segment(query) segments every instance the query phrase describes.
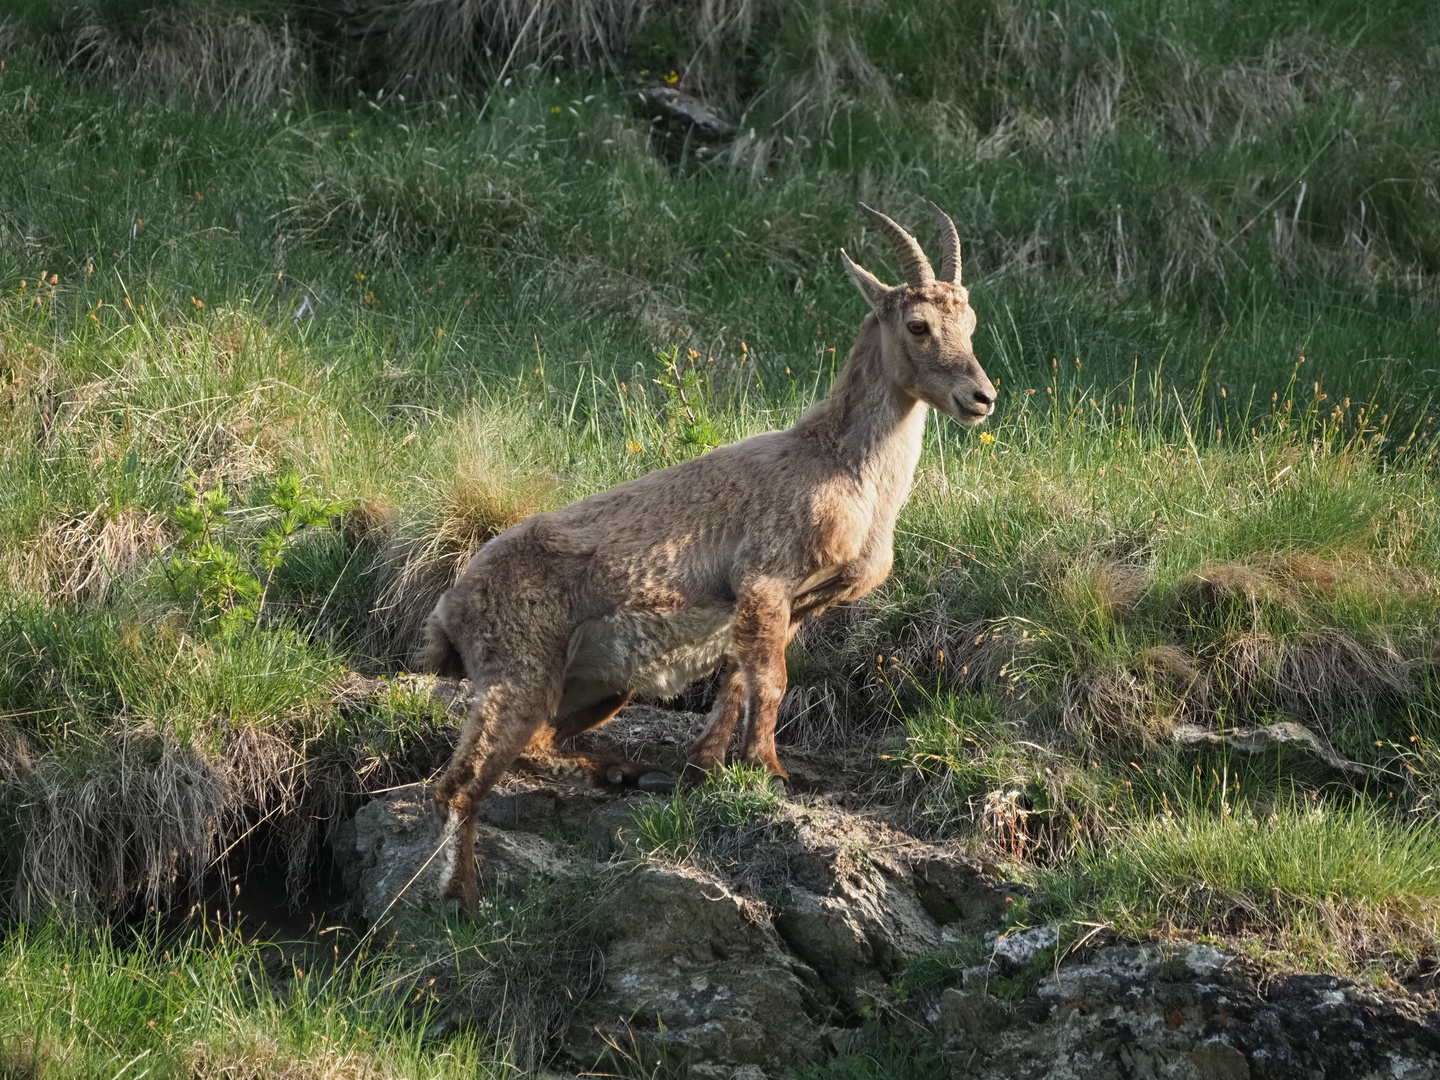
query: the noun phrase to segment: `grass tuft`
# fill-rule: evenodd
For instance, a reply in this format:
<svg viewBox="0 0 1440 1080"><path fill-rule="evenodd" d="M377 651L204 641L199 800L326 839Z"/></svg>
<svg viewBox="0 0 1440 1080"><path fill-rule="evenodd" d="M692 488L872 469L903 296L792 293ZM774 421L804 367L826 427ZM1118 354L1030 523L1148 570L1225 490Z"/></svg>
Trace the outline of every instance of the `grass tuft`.
<svg viewBox="0 0 1440 1080"><path fill-rule="evenodd" d="M763 827L773 821L784 797L771 785L769 774L761 768L735 763L712 771L695 788L678 790L670 799L640 808L634 817L634 840L643 855L678 861L689 859L703 846L738 831Z"/></svg>

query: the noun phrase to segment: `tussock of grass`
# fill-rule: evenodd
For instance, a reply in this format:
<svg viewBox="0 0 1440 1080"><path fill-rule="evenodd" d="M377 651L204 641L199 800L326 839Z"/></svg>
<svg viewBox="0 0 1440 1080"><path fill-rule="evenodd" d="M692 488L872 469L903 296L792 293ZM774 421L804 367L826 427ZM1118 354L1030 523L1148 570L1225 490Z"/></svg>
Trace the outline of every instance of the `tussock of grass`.
<svg viewBox="0 0 1440 1080"><path fill-rule="evenodd" d="M398 522L377 560L374 573L384 582L369 610L366 649L373 656L410 661L420 641L420 628L445 590L452 586L481 544L555 502L555 482L546 461L534 459L536 440L533 423L511 412L503 402L486 409L473 408L454 425L442 453L444 463L432 471L450 479L412 493L405 518Z"/></svg>
<svg viewBox="0 0 1440 1080"><path fill-rule="evenodd" d="M451 1006L452 1016L485 1017L489 1036L516 1068L537 1071L551 1063L564 1040L576 1009L599 988L605 973L602 949L606 933L602 902L612 882L603 874L536 880L522 889L488 895L474 919L426 918L407 924L402 940L407 944L387 950L377 962L386 969L388 982L423 985L427 999Z"/></svg>
<svg viewBox="0 0 1440 1080"><path fill-rule="evenodd" d="M244 13L229 12L202 4L189 11L179 7L150 12L143 22L129 27L95 19L76 29L68 62L85 75L157 96L187 96L248 111L259 110L300 85L304 61L289 25L273 27Z"/></svg>
<svg viewBox="0 0 1440 1080"><path fill-rule="evenodd" d="M162 516L133 506L115 510L104 502L86 514L71 513L59 521L42 521L6 570L20 588L33 587L38 581L44 594L66 601L103 602L116 579L126 576L168 545L171 531Z"/></svg>
<svg viewBox="0 0 1440 1080"><path fill-rule="evenodd" d="M9 715L0 765L8 779L0 800L10 860L4 892L12 910L32 919L57 910L84 917L135 904L162 909L199 888L205 871L222 864L257 830L284 864L295 896L302 895L327 830L361 790L424 778L448 750L453 724L427 691L398 684L356 700L337 685L335 657L281 630L259 631L223 641L194 640L174 623L147 626L105 610L88 613L20 605L0 614L0 654L6 659L0 685L0 710Z"/></svg>

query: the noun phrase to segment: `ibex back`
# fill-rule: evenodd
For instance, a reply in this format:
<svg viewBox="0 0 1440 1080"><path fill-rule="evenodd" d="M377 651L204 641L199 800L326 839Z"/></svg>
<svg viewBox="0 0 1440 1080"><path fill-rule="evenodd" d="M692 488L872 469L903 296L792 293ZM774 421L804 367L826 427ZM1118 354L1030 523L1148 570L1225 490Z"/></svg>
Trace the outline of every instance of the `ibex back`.
<svg viewBox="0 0 1440 1080"><path fill-rule="evenodd" d="M914 481L928 406L973 426L992 414L996 393L971 350L976 320L961 282L960 243L952 221L932 205L942 232L942 263L938 278L916 240L888 217L861 205L902 258L906 283L890 288L841 253L846 269L872 309L830 394L790 429L762 434L610 489L557 511L537 514L484 545L427 622L426 665L443 674L470 677L474 702L452 759L434 792L439 815L458 817L456 859L446 895L471 908L478 899L474 846L478 804L523 751L546 752L611 717L635 695L667 697L723 664L724 670L708 727L691 750L689 768L705 771L724 759L733 731L744 717L743 757L784 778L774 743L777 710L786 688L785 647L805 619L872 591L891 572L894 523ZM667 779L635 763L570 755L602 783L649 786Z"/></svg>

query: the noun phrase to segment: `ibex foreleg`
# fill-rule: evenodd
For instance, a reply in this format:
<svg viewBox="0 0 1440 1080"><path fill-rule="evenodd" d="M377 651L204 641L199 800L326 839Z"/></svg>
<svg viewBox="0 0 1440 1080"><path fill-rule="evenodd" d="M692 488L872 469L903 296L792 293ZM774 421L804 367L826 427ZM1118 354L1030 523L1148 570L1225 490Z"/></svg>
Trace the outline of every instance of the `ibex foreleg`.
<svg viewBox="0 0 1440 1080"><path fill-rule="evenodd" d="M686 769L687 779L697 782L705 772L724 762L733 733L746 712L747 698L745 675L739 663L731 658L723 669L716 698L706 728L692 746ZM807 593L803 604L798 599L791 608L789 625L785 635L785 646L798 633L807 617L833 603L832 597L817 592ZM747 759L755 736L747 735L746 744ZM774 718L770 720L769 741L773 748ZM785 685L782 681L779 694L782 699ZM783 675L783 645L781 651L781 671ZM754 732L753 723L747 730Z"/></svg>
<svg viewBox="0 0 1440 1080"><path fill-rule="evenodd" d="M742 756L747 762L765 767L771 774L784 778L788 775L777 758L774 741L778 710L786 688L785 649L792 633L789 589L777 579L763 579L740 589L734 627L734 654L744 680L745 714L748 721Z"/></svg>
<svg viewBox="0 0 1440 1080"><path fill-rule="evenodd" d="M699 781L707 771L724 762L732 735L745 710L745 679L738 664L732 659L727 661L721 675L718 692L710 715L708 726L692 746L686 768L686 781Z"/></svg>

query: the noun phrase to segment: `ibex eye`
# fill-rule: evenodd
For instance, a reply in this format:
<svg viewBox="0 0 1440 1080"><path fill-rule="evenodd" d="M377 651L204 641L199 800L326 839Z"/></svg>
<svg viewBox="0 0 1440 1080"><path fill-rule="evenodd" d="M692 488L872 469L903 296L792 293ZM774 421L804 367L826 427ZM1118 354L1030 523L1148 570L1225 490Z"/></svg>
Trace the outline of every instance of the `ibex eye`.
<svg viewBox="0 0 1440 1080"><path fill-rule="evenodd" d="M913 334L919 336L923 336L929 332L928 324L920 320L912 320L907 325L908 330Z"/></svg>

